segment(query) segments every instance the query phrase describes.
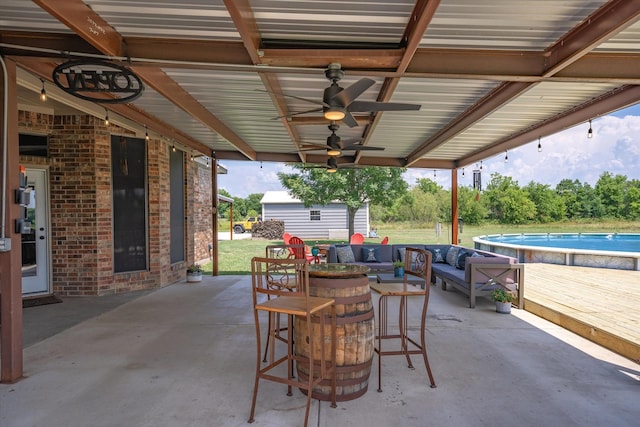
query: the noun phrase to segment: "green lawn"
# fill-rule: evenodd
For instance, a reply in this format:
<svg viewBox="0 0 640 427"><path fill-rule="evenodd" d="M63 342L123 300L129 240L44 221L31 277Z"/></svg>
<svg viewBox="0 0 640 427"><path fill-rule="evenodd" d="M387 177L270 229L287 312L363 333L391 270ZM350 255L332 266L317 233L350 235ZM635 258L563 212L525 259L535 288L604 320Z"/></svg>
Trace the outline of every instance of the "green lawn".
<svg viewBox="0 0 640 427"><path fill-rule="evenodd" d="M473 247L472 237L481 235L496 234L551 232L640 232L640 221L630 222L611 222L586 223L566 222L549 224L513 225L488 224L480 226L463 225L462 233L459 233L460 244L464 246ZM273 241L259 239L243 240L219 241L219 273L227 275L234 274L250 274L250 259L255 256L264 256L266 246L270 244L282 244L282 241ZM443 223L441 236L436 238L435 227L427 229L413 229L407 224L398 224L378 225L378 231L379 239L366 238L365 243L377 243L385 236L389 236L389 243L450 243L450 225ZM317 243L339 243L345 241L335 240L309 240L305 242L311 245ZM203 266L205 274L211 274L213 264L209 262Z"/></svg>

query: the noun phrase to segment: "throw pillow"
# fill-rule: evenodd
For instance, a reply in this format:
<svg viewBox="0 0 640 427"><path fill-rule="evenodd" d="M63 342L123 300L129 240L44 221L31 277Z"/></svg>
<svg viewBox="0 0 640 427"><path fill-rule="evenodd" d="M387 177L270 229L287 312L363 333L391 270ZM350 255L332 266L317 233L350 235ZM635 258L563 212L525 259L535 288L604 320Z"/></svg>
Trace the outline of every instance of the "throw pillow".
<svg viewBox="0 0 640 427"><path fill-rule="evenodd" d="M445 263L445 258L442 253L442 250L439 248L435 248L433 249L429 249L429 250L432 254L432 263Z"/></svg>
<svg viewBox="0 0 640 427"><path fill-rule="evenodd" d="M456 260L455 268L463 270L465 269L465 265L466 259L467 257L472 256L472 253L464 250L460 250Z"/></svg>
<svg viewBox="0 0 640 427"><path fill-rule="evenodd" d="M344 246L340 247L337 247L336 250L338 261L340 263L354 263L355 261L355 257L353 252L351 246Z"/></svg>
<svg viewBox="0 0 640 427"><path fill-rule="evenodd" d="M373 262L380 263L379 248L376 247L372 248L363 247L362 250L362 254L363 262Z"/></svg>
<svg viewBox="0 0 640 427"><path fill-rule="evenodd" d="M458 247L451 247L448 251L446 257L446 263L454 267L455 267L458 255L460 248Z"/></svg>

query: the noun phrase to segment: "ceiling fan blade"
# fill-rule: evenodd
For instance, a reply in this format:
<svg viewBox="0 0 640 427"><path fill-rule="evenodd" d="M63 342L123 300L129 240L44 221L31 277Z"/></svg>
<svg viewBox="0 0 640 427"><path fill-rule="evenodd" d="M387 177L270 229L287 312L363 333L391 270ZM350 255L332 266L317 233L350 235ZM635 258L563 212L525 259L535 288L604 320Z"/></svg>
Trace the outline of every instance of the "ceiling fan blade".
<svg viewBox="0 0 640 427"><path fill-rule="evenodd" d="M358 123L350 112L348 111L349 110L345 111L345 116L342 120L342 122L351 128L359 126L358 125Z"/></svg>
<svg viewBox="0 0 640 427"><path fill-rule="evenodd" d="M299 147L298 151L316 151L327 150L329 147L327 145L315 144L304 144Z"/></svg>
<svg viewBox="0 0 640 427"><path fill-rule="evenodd" d="M334 95L332 99L339 101L342 106L347 107L352 103L363 93L372 86L375 82L374 80L367 78L362 78L353 84Z"/></svg>
<svg viewBox="0 0 640 427"><path fill-rule="evenodd" d="M381 147L375 147L367 146L359 144L350 144L352 145L347 145L343 147L341 147L342 150L347 151L378 151L385 150L385 148Z"/></svg>
<svg viewBox="0 0 640 427"><path fill-rule="evenodd" d="M390 111L400 111L419 110L422 106L418 104L392 103L386 102L362 101L355 101L346 108L350 112L367 112Z"/></svg>
<svg viewBox="0 0 640 427"><path fill-rule="evenodd" d="M272 120L276 120L280 119L284 117L291 117L304 114L322 111L322 107L318 107L320 108L316 108L300 112L289 113L285 115L272 118Z"/></svg>
<svg viewBox="0 0 640 427"><path fill-rule="evenodd" d="M312 99L304 98L292 95L290 95L278 92L259 89L254 89L257 91L276 94L282 96L296 99L315 104L321 105L327 107L328 107L328 105L322 101L320 101Z"/></svg>

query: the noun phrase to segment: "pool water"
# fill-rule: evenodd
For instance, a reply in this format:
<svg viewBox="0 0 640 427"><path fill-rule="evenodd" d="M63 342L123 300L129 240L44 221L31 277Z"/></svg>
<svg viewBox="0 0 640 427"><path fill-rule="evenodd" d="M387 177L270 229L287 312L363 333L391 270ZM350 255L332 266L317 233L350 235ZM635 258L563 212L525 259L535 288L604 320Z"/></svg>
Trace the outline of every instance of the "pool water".
<svg viewBox="0 0 640 427"><path fill-rule="evenodd" d="M630 252L640 252L640 234L596 233L568 233L548 234L518 234L482 236L483 240L491 242L528 246L548 247L570 249L581 249L601 251Z"/></svg>

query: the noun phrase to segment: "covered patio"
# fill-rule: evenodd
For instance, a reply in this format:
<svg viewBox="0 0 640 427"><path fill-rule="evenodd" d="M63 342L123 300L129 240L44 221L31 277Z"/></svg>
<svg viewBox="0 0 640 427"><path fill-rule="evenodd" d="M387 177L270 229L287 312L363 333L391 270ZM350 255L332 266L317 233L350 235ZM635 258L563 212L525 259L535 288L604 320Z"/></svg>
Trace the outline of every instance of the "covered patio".
<svg viewBox="0 0 640 427"><path fill-rule="evenodd" d="M0 384L0 424L7 427L64 426L237 426L247 425L255 365L255 350L249 276L208 276L199 284L178 283L161 289L122 296L70 298L61 303L25 309L25 378L16 384ZM640 415L637 403L640 366L523 310L513 310L511 315L496 314L493 303L481 297L475 310L468 309L461 294L432 287L427 327L427 340L430 362L438 388L430 389L422 361L414 357L415 370L409 370L403 357L383 358L383 392L378 394L375 357L367 394L355 400L339 403L335 410L326 402L313 401L309 425L334 426L514 425L527 426L635 426ZM295 389L293 397L286 397L286 386L265 381L261 384L255 426L299 426L304 412L304 396ZM48 322L52 327L83 312L86 318L73 326L50 331L56 335L31 337L32 326Z"/></svg>

